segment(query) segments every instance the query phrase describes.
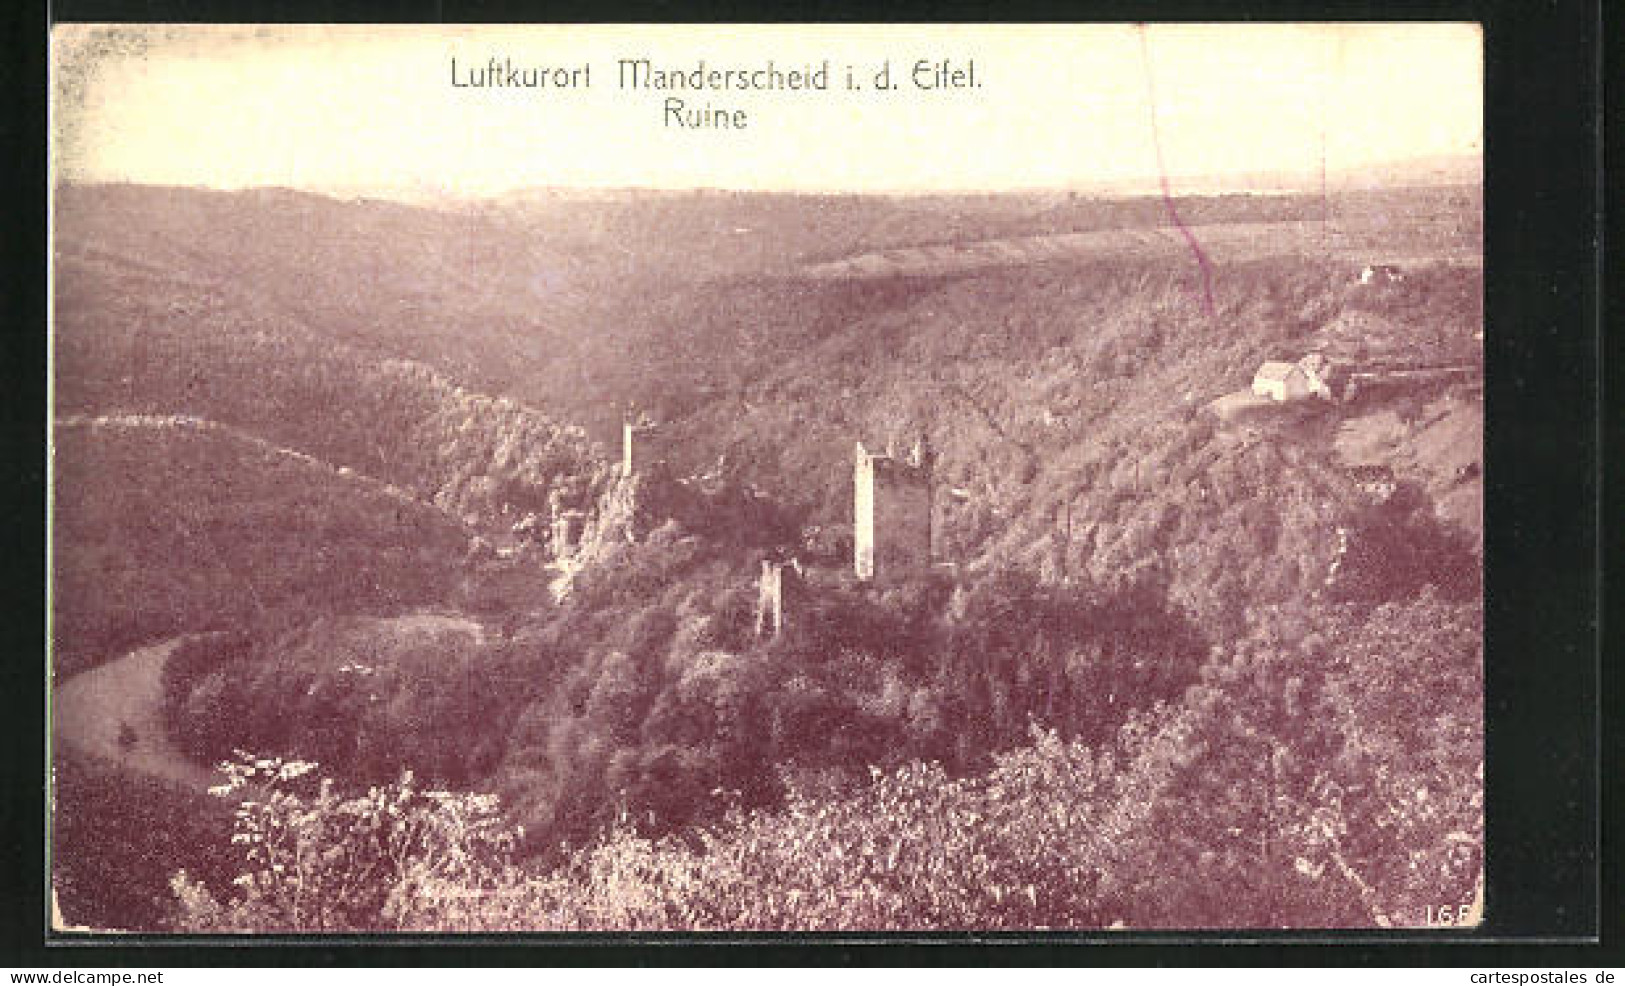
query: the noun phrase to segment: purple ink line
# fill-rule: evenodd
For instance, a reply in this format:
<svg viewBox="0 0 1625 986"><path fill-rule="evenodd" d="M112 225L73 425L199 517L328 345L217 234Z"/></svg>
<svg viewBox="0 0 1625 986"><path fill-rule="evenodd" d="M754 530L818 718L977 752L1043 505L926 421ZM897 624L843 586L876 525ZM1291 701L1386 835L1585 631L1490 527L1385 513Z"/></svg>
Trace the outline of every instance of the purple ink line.
<svg viewBox="0 0 1625 986"><path fill-rule="evenodd" d="M1162 194L1171 221L1183 236L1197 260L1202 278L1205 311L1211 318L1215 313L1210 262L1194 235L1179 216L1171 191L1171 186L1164 160L1157 115L1157 103L1145 24L1137 24L1149 103L1151 128Z"/></svg>

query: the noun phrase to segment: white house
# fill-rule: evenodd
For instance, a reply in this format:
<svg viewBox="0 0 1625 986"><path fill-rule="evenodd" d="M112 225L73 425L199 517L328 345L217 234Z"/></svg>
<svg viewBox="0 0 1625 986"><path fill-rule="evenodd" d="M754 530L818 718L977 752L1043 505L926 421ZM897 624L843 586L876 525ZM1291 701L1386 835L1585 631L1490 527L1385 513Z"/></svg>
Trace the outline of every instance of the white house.
<svg viewBox="0 0 1625 986"><path fill-rule="evenodd" d="M1330 364L1323 355L1317 353L1306 356L1298 362L1271 361L1263 363L1255 375L1252 385L1253 394L1281 402L1316 396L1330 400L1333 392L1327 380Z"/></svg>
<svg viewBox="0 0 1625 986"><path fill-rule="evenodd" d="M1255 395L1278 401L1296 400L1307 396L1314 391L1309 378L1300 364L1276 361L1262 363L1252 383L1252 390Z"/></svg>

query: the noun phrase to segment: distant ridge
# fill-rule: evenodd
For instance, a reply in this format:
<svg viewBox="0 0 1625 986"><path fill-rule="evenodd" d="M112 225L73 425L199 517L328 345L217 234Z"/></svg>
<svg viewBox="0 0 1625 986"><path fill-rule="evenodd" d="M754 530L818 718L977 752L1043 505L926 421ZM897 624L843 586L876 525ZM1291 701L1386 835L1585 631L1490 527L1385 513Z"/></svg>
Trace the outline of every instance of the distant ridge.
<svg viewBox="0 0 1625 986"><path fill-rule="evenodd" d="M316 184L299 188L248 186L205 186L217 191L307 193L343 201L381 200L434 209L452 208L470 203L610 201L668 196L741 195L802 197L849 196L865 198L930 196L948 199L1005 194L1065 193L1116 196L1160 195L1162 182L1156 174L1137 177L1076 182L1066 185L1018 185L979 189L918 189L906 187L852 191L835 188L798 188L743 190L706 186L671 188L631 186L518 186L506 189L463 190L419 184L405 185ZM1482 155L1433 155L1326 170L1325 181L1328 190L1352 190L1481 184L1482 180ZM1186 170L1168 175L1168 182L1175 195L1315 193L1321 190L1322 175L1318 170L1275 170L1214 174ZM62 184L97 185L140 185L128 182L67 182Z"/></svg>
<svg viewBox="0 0 1625 986"><path fill-rule="evenodd" d="M1376 189L1477 185L1482 183L1482 158L1476 155L1437 155L1347 168L1328 169L1325 176L1326 190L1339 192ZM1322 177L1318 171L1295 171L1281 170L1214 175L1187 173L1169 175L1170 190L1176 195L1267 194L1294 194L1319 193ZM1145 178L1091 183L1076 190L1107 195L1149 195L1161 193L1161 183L1155 176Z"/></svg>

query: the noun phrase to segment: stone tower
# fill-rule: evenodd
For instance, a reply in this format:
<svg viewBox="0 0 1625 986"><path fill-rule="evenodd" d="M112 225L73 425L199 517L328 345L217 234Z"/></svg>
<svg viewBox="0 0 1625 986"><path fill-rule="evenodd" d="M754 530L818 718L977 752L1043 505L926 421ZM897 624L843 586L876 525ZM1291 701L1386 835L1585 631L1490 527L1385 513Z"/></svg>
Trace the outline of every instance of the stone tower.
<svg viewBox="0 0 1625 986"><path fill-rule="evenodd" d="M932 452L923 438L916 442L907 458L870 453L860 441L855 447L853 540L855 573L860 579L873 580L929 568L932 558Z"/></svg>

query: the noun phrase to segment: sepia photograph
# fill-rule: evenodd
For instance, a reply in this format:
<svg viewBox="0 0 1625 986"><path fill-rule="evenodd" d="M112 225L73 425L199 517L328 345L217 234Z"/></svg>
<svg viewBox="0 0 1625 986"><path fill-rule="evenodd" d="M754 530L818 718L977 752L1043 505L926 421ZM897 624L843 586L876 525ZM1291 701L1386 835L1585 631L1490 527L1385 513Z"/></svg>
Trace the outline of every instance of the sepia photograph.
<svg viewBox="0 0 1625 986"><path fill-rule="evenodd" d="M882 933L1471 929L1485 920L1483 36L1475 23L491 26L57 24L50 37L48 858L52 928L64 935Z"/></svg>

